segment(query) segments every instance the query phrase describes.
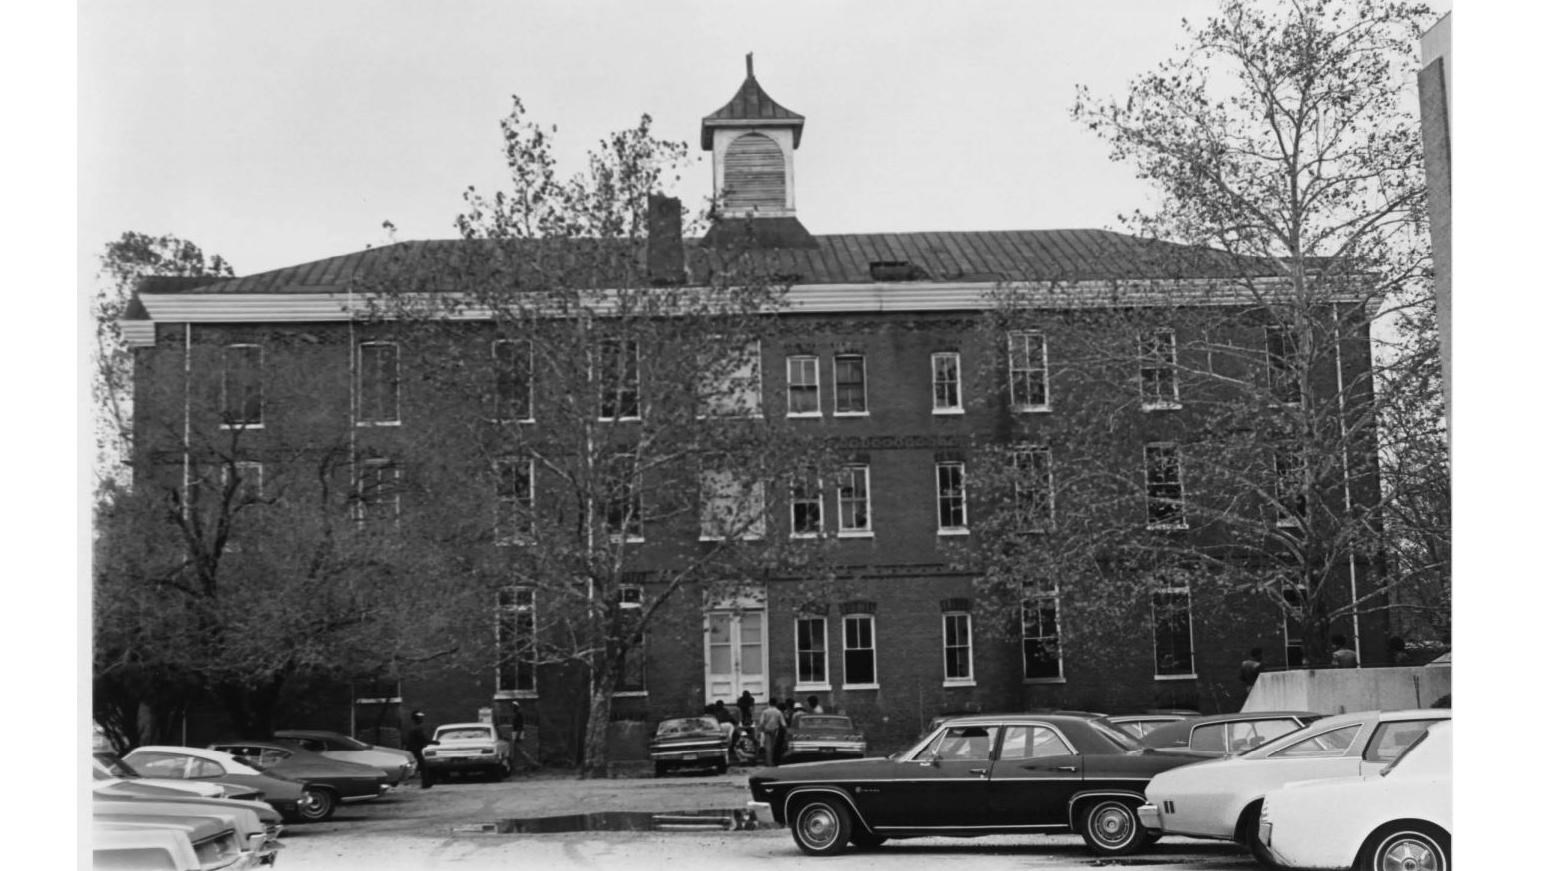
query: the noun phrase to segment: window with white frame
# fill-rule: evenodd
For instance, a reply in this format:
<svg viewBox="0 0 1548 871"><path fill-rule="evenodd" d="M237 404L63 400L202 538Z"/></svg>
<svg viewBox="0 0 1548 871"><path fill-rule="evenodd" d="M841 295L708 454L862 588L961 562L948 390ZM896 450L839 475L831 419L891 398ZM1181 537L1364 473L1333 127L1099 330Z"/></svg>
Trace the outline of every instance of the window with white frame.
<svg viewBox="0 0 1548 871"><path fill-rule="evenodd" d="M1057 587L1034 582L1024 582L1022 586L1022 643L1024 678L1029 681L1062 680L1062 658L1060 641L1058 592Z"/></svg>
<svg viewBox="0 0 1548 871"><path fill-rule="evenodd" d="M815 472L811 470L798 471L792 478L790 490L791 536L799 538L817 537L823 533L823 497L821 483Z"/></svg>
<svg viewBox="0 0 1548 871"><path fill-rule="evenodd" d="M1146 488L1147 523L1150 528L1163 529L1178 529L1187 527L1185 509L1183 481L1179 450L1175 443L1150 443L1144 449Z"/></svg>
<svg viewBox="0 0 1548 871"><path fill-rule="evenodd" d="M1016 411L1036 411L1049 409L1047 352L1046 339L1043 333L1035 331L1012 332L1009 337L1009 374L1012 409Z"/></svg>
<svg viewBox="0 0 1548 871"><path fill-rule="evenodd" d="M358 347L357 423L364 425L395 424L400 423L399 392L399 348L395 342L362 342Z"/></svg>
<svg viewBox="0 0 1548 871"><path fill-rule="evenodd" d="M967 532L965 481L965 466L963 462L937 462L936 467L937 501L938 509L938 532L945 534L959 534Z"/></svg>
<svg viewBox="0 0 1548 871"><path fill-rule="evenodd" d="M843 620L844 647L843 654L845 688L872 687L878 685L876 651L874 629L874 616L870 614L847 614Z"/></svg>
<svg viewBox="0 0 1548 871"><path fill-rule="evenodd" d="M356 517L361 525L370 528L396 527L400 513L400 476L398 467L390 460L382 458L363 459L357 466Z"/></svg>
<svg viewBox="0 0 1548 871"><path fill-rule="evenodd" d="M625 655L622 670L617 678L614 695L643 695L647 693L646 681L647 637L643 632L638 642L629 647ZM644 595L644 587L634 584L622 584L619 589L620 595L619 602L620 616L625 625L625 632L629 632L642 619Z"/></svg>
<svg viewBox="0 0 1548 871"><path fill-rule="evenodd" d="M1017 514L1019 530L1026 532L1045 532L1052 528L1054 515L1054 497L1052 479L1051 449L1047 446L1027 445L1013 449L1012 456L1014 483L1014 508Z"/></svg>
<svg viewBox="0 0 1548 871"><path fill-rule="evenodd" d="M798 617L795 622L796 641L797 689L828 689L827 618L818 616Z"/></svg>
<svg viewBox="0 0 1548 871"><path fill-rule="evenodd" d="M1307 467L1305 455L1294 449L1287 449L1274 452L1274 490L1277 527L1296 528L1303 524L1307 511L1307 498L1306 479Z"/></svg>
<svg viewBox="0 0 1548 871"><path fill-rule="evenodd" d="M1285 662L1287 668L1298 668L1305 666L1305 649L1302 631L1304 615L1303 606L1306 599L1304 585L1284 584L1281 589L1285 604L1283 612L1283 631L1285 650Z"/></svg>
<svg viewBox="0 0 1548 871"><path fill-rule="evenodd" d="M720 540L729 539L752 540L764 538L765 530L764 482L747 480L745 476L736 472L721 470L706 470L701 472L700 491L700 540Z"/></svg>
<svg viewBox="0 0 1548 871"><path fill-rule="evenodd" d="M499 340L492 343L494 375L493 418L498 421L530 421L534 419L533 346L529 340Z"/></svg>
<svg viewBox="0 0 1548 871"><path fill-rule="evenodd" d="M601 391L600 419L606 421L639 419L640 415L640 376L639 343L634 339L604 338L598 342L598 379Z"/></svg>
<svg viewBox="0 0 1548 871"><path fill-rule="evenodd" d="M820 369L818 357L810 355L787 356L787 415L792 416L820 416Z"/></svg>
<svg viewBox="0 0 1548 871"><path fill-rule="evenodd" d="M965 611L949 611L942 614L944 671L944 680L946 684L970 684L974 682L972 640L971 615Z"/></svg>
<svg viewBox="0 0 1548 871"><path fill-rule="evenodd" d="M700 354L699 417L762 417L761 344L755 339L737 348L726 348L718 337L710 337L709 346Z"/></svg>
<svg viewBox="0 0 1548 871"><path fill-rule="evenodd" d="M263 354L261 346L256 344L231 344L224 349L222 388L222 424L229 427L261 427L263 422L263 389L262 380Z"/></svg>
<svg viewBox="0 0 1548 871"><path fill-rule="evenodd" d="M533 695L537 688L536 597L533 588L518 586L508 586L500 589L497 595L496 636L497 661L496 666L496 692L503 695Z"/></svg>
<svg viewBox="0 0 1548 871"><path fill-rule="evenodd" d="M1160 586L1152 591L1152 610L1155 656L1155 673L1157 677L1194 677L1193 646L1191 616L1191 595L1187 586ZM1176 583L1171 579L1160 582L1164 584Z"/></svg>
<svg viewBox="0 0 1548 871"><path fill-rule="evenodd" d="M838 531L840 536L868 534L872 532L868 465L847 465L839 471L837 484L839 517Z"/></svg>
<svg viewBox="0 0 1548 871"><path fill-rule="evenodd" d="M222 469L224 485L231 487L230 475L234 472L236 478L233 505L238 506L251 505L262 501L264 490L264 465L257 461L238 461Z"/></svg>
<svg viewBox="0 0 1548 871"><path fill-rule="evenodd" d="M1299 372L1299 340L1293 328L1285 326L1267 326L1265 330L1265 342L1269 387L1272 397L1280 403L1297 404L1301 402L1301 384Z"/></svg>
<svg viewBox="0 0 1548 871"><path fill-rule="evenodd" d="M866 376L865 359L863 355L855 354L841 354L834 357L834 414L839 415L867 415Z"/></svg>
<svg viewBox="0 0 1548 871"><path fill-rule="evenodd" d="M643 530L644 510L641 486L635 466L635 457L631 454L618 454L611 459L607 473L603 520L606 531L614 539L635 542L644 540Z"/></svg>
<svg viewBox="0 0 1548 871"><path fill-rule="evenodd" d="M960 356L957 352L938 352L931 355L933 412L937 414L949 414L963 412L961 388L961 379Z"/></svg>
<svg viewBox="0 0 1548 871"><path fill-rule="evenodd" d="M524 544L531 542L533 529L533 487L534 465L532 460L519 458L502 458L495 463L496 491L496 541L500 544Z"/></svg>
<svg viewBox="0 0 1548 871"><path fill-rule="evenodd" d="M1177 378L1176 333L1170 329L1157 329L1140 336L1140 375L1143 410L1159 410L1180 408Z"/></svg>

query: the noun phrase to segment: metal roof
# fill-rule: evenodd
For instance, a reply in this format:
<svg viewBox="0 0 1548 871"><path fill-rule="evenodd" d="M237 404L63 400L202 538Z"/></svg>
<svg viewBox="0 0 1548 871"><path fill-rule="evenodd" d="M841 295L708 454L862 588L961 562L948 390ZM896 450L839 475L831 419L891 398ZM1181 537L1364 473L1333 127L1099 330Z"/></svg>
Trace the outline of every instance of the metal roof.
<svg viewBox="0 0 1548 871"><path fill-rule="evenodd" d="M712 128L719 127L781 126L794 128L794 147L799 148L805 117L784 108L765 92L758 83L753 72L752 53L746 55L747 75L735 95L722 107L704 118L701 127L701 147L705 150L712 149Z"/></svg>

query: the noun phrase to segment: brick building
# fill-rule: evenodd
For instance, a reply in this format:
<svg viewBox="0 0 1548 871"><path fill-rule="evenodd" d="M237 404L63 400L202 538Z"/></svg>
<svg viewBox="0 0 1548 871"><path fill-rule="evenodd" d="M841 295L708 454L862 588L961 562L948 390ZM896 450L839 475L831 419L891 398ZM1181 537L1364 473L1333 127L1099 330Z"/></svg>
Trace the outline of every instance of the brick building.
<svg viewBox="0 0 1548 871"><path fill-rule="evenodd" d="M749 74L728 104L704 118L700 134L722 196L721 218L704 238L673 238L670 221L653 229L652 248L683 264L690 284L722 246L752 241L791 283L784 317L796 340L759 347L760 401L767 414L818 427L848 458L835 487L770 499L770 536L828 536L846 584L827 601L814 602L798 578L772 577L734 602L678 599L615 701L615 716L649 721L750 692L758 699L814 696L858 719L879 749L900 744L940 712L1048 707L1117 711L1162 706L1234 711L1244 694L1235 673L1246 648L1264 645L1270 665L1300 665L1299 641L1270 602L1169 586L1133 600L1126 623L1082 636L1070 622L1067 585L1038 586L1017 609L987 600L962 546L995 508L975 466L985 444L1026 444L1025 460L1046 485L1049 522L1072 512L1059 440L1112 442L1126 458L1140 509L1123 522L1171 536L1230 536L1219 524L1190 530L1180 518L1195 489L1187 446L1199 395L1186 372L1220 365L1190 358L1207 341L1273 367L1285 340L1257 314L1273 276L1220 257L1099 230L812 235L797 216L793 167L805 119L774 102L753 77ZM284 428L283 416L338 419L352 437L413 438L416 401L398 347L373 335L362 313L363 275L404 252L459 246L460 242L408 242L204 285L147 284L124 331L137 350L137 415L149 421L160 388L176 401L217 405L266 435ZM487 668L412 675L386 685L314 692L291 707L309 723L362 732L397 725L410 707L431 710L439 720L470 719L485 707L499 720L517 699L546 756L571 757L586 677L572 666L528 669L490 661ZM1072 332L1087 312L1154 313L1138 353L1129 334L1112 339L1137 387L1121 403L1122 426L1085 416L1111 385L1075 372ZM983 326L997 292L1021 287L1037 327L996 333ZM518 633L536 603L518 584L489 606L494 633ZM140 451L161 451L164 474L187 474L174 434L140 427ZM1368 336L1340 335L1340 378L1370 368ZM1213 324L1232 324L1229 339L1165 320L1183 310L1208 311ZM283 404L264 389L278 366L302 373L300 389ZM640 548L640 599L650 599L651 551ZM1365 653L1385 635L1349 627ZM694 535L686 529L646 530L645 538ZM1369 568L1349 562L1352 594ZM187 389L203 366L208 389ZM357 462L364 474L382 476L386 467ZM1332 370L1312 373L1313 384L1330 383ZM1373 498L1369 481L1352 498Z"/></svg>

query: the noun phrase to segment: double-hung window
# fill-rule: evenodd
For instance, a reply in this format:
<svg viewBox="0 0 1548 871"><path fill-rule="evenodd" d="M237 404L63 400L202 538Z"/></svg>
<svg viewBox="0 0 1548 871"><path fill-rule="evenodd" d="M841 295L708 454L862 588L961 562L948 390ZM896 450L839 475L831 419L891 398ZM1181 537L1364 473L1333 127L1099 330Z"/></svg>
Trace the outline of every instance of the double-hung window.
<svg viewBox="0 0 1548 871"><path fill-rule="evenodd" d="M645 695L647 691L646 683L647 637L642 633L637 643L630 646L625 655L622 670L615 685L614 695ZM625 634L629 634L642 618L644 591L642 586L634 584L620 585L619 611Z"/></svg>
<svg viewBox="0 0 1548 871"><path fill-rule="evenodd" d="M537 662L535 590L527 587L507 586L499 590L497 599L496 632L497 661L496 666L496 694L503 697L528 696L536 693Z"/></svg>
<svg viewBox="0 0 1548 871"><path fill-rule="evenodd" d="M1155 674L1157 678L1181 678L1194 676L1192 627L1191 622L1191 596L1187 585L1159 586L1152 591L1152 609L1155 655ZM1161 583L1174 583L1170 579Z"/></svg>
<svg viewBox="0 0 1548 871"><path fill-rule="evenodd" d="M1140 374L1142 410L1180 409L1177 379L1176 341L1175 332L1170 329L1156 329L1140 337Z"/></svg>
<svg viewBox="0 0 1548 871"><path fill-rule="evenodd" d="M874 616L870 614L847 614L843 620L844 648L844 688L869 688L877 686L877 665L874 629Z"/></svg>
<svg viewBox="0 0 1548 871"><path fill-rule="evenodd" d="M374 458L361 461L357 469L356 517L362 526L376 529L396 527L400 511L399 470L389 459Z"/></svg>
<svg viewBox="0 0 1548 871"><path fill-rule="evenodd" d="M1058 681L1063 680L1059 625L1058 588L1034 582L1024 582L1022 586L1022 643L1024 679L1028 681Z"/></svg>
<svg viewBox="0 0 1548 871"><path fill-rule="evenodd" d="M257 428L263 425L263 401L262 378L263 357L262 346L255 344L232 344L224 348L224 362L222 384L222 424L228 427Z"/></svg>
<svg viewBox="0 0 1548 871"><path fill-rule="evenodd" d="M1274 485L1276 525L1283 528L1299 528L1304 521L1307 513L1306 457L1294 449L1275 451L1274 458L1275 472Z"/></svg>
<svg viewBox="0 0 1548 871"><path fill-rule="evenodd" d="M358 347L357 423L363 425L395 425L400 422L399 395L399 348L394 342L362 342Z"/></svg>
<svg viewBox="0 0 1548 871"><path fill-rule="evenodd" d="M823 508L821 483L816 474L809 470L796 472L791 481L790 494L790 511L791 537L806 538L821 536L823 530Z"/></svg>
<svg viewBox="0 0 1548 871"><path fill-rule="evenodd" d="M1015 449L1012 454L1014 481L1014 507L1018 521L1018 530L1024 532L1046 532L1052 527L1054 514L1051 451L1047 446L1024 446Z"/></svg>
<svg viewBox="0 0 1548 871"><path fill-rule="evenodd" d="M1265 344L1270 394L1276 402L1295 405L1301 402L1301 392L1299 342L1293 327L1284 326L1266 326Z"/></svg>
<svg viewBox="0 0 1548 871"><path fill-rule="evenodd" d="M965 467L962 462L941 462L936 464L938 530L939 534L964 534L968 532L966 514Z"/></svg>
<svg viewBox="0 0 1548 871"><path fill-rule="evenodd" d="M1049 407L1047 354L1046 339L1043 333L1035 331L1012 332L1009 337L1009 376L1012 411L1047 411Z"/></svg>
<svg viewBox="0 0 1548 871"><path fill-rule="evenodd" d="M700 540L722 540L727 539L750 540L763 538L765 532L764 487L762 482L748 480L736 472L720 470L707 470L701 473L700 518Z"/></svg>
<svg viewBox="0 0 1548 871"><path fill-rule="evenodd" d="M839 516L838 532L841 537L846 535L859 536L872 534L870 502L869 465L848 465L839 470L837 484Z"/></svg>
<svg viewBox="0 0 1548 871"><path fill-rule="evenodd" d="M960 355L956 352L938 352L931 355L933 414L959 414L963 412L961 385L961 376Z"/></svg>
<svg viewBox="0 0 1548 871"><path fill-rule="evenodd" d="M1147 526L1156 529L1181 529L1187 527L1182 472L1178 447L1172 443L1152 443L1145 446Z"/></svg>
<svg viewBox="0 0 1548 871"><path fill-rule="evenodd" d="M529 459L505 458L497 461L495 469L497 490L496 499L496 541L500 544L524 544L531 541L533 526L533 461Z"/></svg>
<svg viewBox="0 0 1548 871"><path fill-rule="evenodd" d="M865 359L863 355L853 354L841 354L834 357L834 415L867 415L866 378Z"/></svg>
<svg viewBox="0 0 1548 871"><path fill-rule="evenodd" d="M616 540L639 542L644 540L642 489L633 455L625 453L614 456L609 466L603 516L604 526L609 536Z"/></svg>
<svg viewBox="0 0 1548 871"><path fill-rule="evenodd" d="M812 355L787 356L787 415L794 417L821 415L820 398L820 370L819 359Z"/></svg>
<svg viewBox="0 0 1548 871"><path fill-rule="evenodd" d="M494 401L493 418L498 421L530 421L534 419L533 404L533 347L529 340L498 340L493 343L492 350L494 373Z"/></svg>
<svg viewBox="0 0 1548 871"><path fill-rule="evenodd" d="M601 390L600 405L600 419L605 421L634 420L640 418L640 375L639 344L635 339L605 338L600 341L598 347L599 370L598 375Z"/></svg>
<svg viewBox="0 0 1548 871"><path fill-rule="evenodd" d="M971 616L967 611L949 611L942 614L944 673L944 684L949 685L970 685L974 683Z"/></svg>
<svg viewBox="0 0 1548 871"><path fill-rule="evenodd" d="M795 622L796 644L797 690L820 689L829 689L827 641L827 618L818 616L798 617Z"/></svg>
<svg viewBox="0 0 1548 871"><path fill-rule="evenodd" d="M699 417L728 417L755 418L762 417L761 344L755 339L738 348L725 348L721 338L712 336L709 340L712 347L702 350L699 356Z"/></svg>

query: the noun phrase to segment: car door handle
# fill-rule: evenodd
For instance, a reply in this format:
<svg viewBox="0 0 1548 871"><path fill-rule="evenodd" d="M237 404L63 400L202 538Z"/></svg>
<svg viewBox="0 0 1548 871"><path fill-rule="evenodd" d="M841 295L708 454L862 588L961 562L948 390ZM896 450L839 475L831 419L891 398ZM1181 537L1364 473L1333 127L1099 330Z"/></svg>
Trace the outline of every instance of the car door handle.
<svg viewBox="0 0 1548 871"><path fill-rule="evenodd" d="M1073 765L1065 765L1061 766L1057 766L1054 770L1062 772L1074 772L1078 770L1077 766Z"/></svg>
<svg viewBox="0 0 1548 871"><path fill-rule="evenodd" d="M974 769L970 769L968 773L982 776L986 776L988 768L976 768Z"/></svg>

